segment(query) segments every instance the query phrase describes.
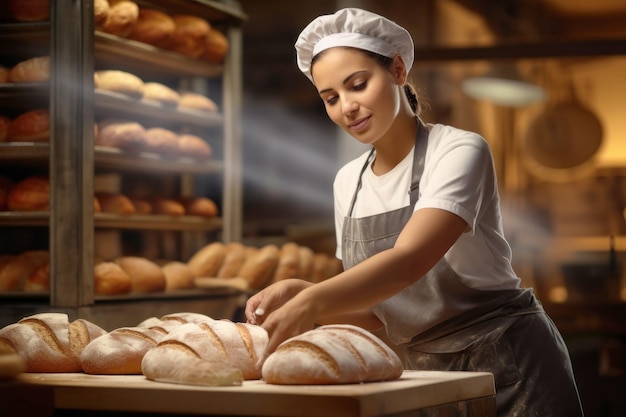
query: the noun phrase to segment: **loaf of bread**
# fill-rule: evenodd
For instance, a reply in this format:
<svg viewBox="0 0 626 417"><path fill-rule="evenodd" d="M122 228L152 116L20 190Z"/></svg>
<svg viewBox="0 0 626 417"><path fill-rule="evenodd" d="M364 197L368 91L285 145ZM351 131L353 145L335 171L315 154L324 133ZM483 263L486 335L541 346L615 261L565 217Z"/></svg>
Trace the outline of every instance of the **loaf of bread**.
<svg viewBox="0 0 626 417"><path fill-rule="evenodd" d="M262 376L265 382L272 384L296 385L311 384L342 384L381 381L397 379L402 375L403 367L398 355L379 338L361 328L350 325L329 325L322 326L286 340L267 358L262 367Z"/></svg>
<svg viewBox="0 0 626 417"><path fill-rule="evenodd" d="M229 42L227 37L220 31L212 27L205 39L205 46L201 58L209 62L218 64L224 61L229 49Z"/></svg>
<svg viewBox="0 0 626 417"><path fill-rule="evenodd" d="M152 100L157 102L165 106L174 107L178 106L180 99L180 94L173 89L161 83L153 82L145 82L143 88L143 100Z"/></svg>
<svg viewBox="0 0 626 417"><path fill-rule="evenodd" d="M46 257L45 263L37 268L27 279L24 286L24 291L28 293L33 293L50 292L50 264L49 259L50 258Z"/></svg>
<svg viewBox="0 0 626 417"><path fill-rule="evenodd" d="M165 13L154 9L144 8L140 8L137 20L128 35L128 38L134 40L152 45L161 48L167 48L171 43L176 29L176 25L172 17Z"/></svg>
<svg viewBox="0 0 626 417"><path fill-rule="evenodd" d="M208 218L216 217L218 214L218 210L217 206L214 201L208 198L204 197L184 197L179 199L180 203L182 204L187 215L193 215Z"/></svg>
<svg viewBox="0 0 626 417"><path fill-rule="evenodd" d="M136 210L130 198L123 194L111 192L96 192L95 195L99 203L102 212L107 213L123 215L128 215L135 214Z"/></svg>
<svg viewBox="0 0 626 417"><path fill-rule="evenodd" d="M137 214L141 214L145 215L150 214L153 212L152 203L149 201L145 199L131 198L131 202L135 209L135 213Z"/></svg>
<svg viewBox="0 0 626 417"><path fill-rule="evenodd" d="M190 15L174 15L173 18L175 25L175 30L173 35L171 44L169 46L170 49L187 56L194 58L200 57L205 47L205 40L211 28L209 23L205 20L199 17Z"/></svg>
<svg viewBox="0 0 626 417"><path fill-rule="evenodd" d="M9 82L9 73L10 69L4 66L0 65L0 84L3 84Z"/></svg>
<svg viewBox="0 0 626 417"><path fill-rule="evenodd" d="M26 372L81 372L80 356L84 348L93 340L107 333L106 331L97 325L87 320L79 319L70 322L67 314L61 313L40 313L22 319L15 323L0 329L0 349L11 349L26 360Z"/></svg>
<svg viewBox="0 0 626 417"><path fill-rule="evenodd" d="M80 356L81 367L85 373L92 374L120 375L141 374L141 362L146 352L157 345L160 340L165 336L166 332L160 329L139 327L122 327L114 330L94 340L85 347Z"/></svg>
<svg viewBox="0 0 626 417"><path fill-rule="evenodd" d="M38 57L34 57L18 63L9 71L8 80L11 83L28 83L45 82L49 80L50 76L50 60L49 56L42 56Z"/></svg>
<svg viewBox="0 0 626 417"><path fill-rule="evenodd" d="M299 246L299 274L298 278L308 281L312 280L313 269L314 265L314 251L310 248L306 246Z"/></svg>
<svg viewBox="0 0 626 417"><path fill-rule="evenodd" d="M299 246L293 242L286 242L280 247L279 260L273 278L274 281L278 281L291 278L300 278L300 255Z"/></svg>
<svg viewBox="0 0 626 417"><path fill-rule="evenodd" d="M94 293L97 295L117 295L126 294L131 291L132 287L131 277L117 264L113 262L98 262L94 267Z"/></svg>
<svg viewBox="0 0 626 417"><path fill-rule="evenodd" d="M50 202L50 187L49 178L42 176L34 176L25 178L15 184L8 193L7 200L7 207L9 211L48 211Z"/></svg>
<svg viewBox="0 0 626 417"><path fill-rule="evenodd" d="M166 285L165 290L190 289L195 287L195 280L196 276L187 263L176 261L170 261L161 267L166 279Z"/></svg>
<svg viewBox="0 0 626 417"><path fill-rule="evenodd" d="M238 274L246 260L247 254L246 248L242 243L236 242L229 242L225 248L226 252L222 264L217 273L217 278L231 278L238 277Z"/></svg>
<svg viewBox="0 0 626 417"><path fill-rule="evenodd" d="M121 37L127 37L133 28L138 19L139 13L139 7L135 2L129 1L109 0L109 8L106 19L101 27L101 31Z"/></svg>
<svg viewBox="0 0 626 417"><path fill-rule="evenodd" d="M146 129L144 136L144 141L146 149L167 157L177 156L179 151L178 140L178 135L171 130L159 127Z"/></svg>
<svg viewBox="0 0 626 417"><path fill-rule="evenodd" d="M178 107L181 110L191 110L209 112L216 112L218 108L217 104L209 98L203 95L198 93L188 92L182 92L180 96Z"/></svg>
<svg viewBox="0 0 626 417"><path fill-rule="evenodd" d="M201 138L196 135L190 134L181 134L178 138L178 151L179 155L202 161L209 159L212 154L212 147Z"/></svg>
<svg viewBox="0 0 626 417"><path fill-rule="evenodd" d="M268 244L257 250L254 254L248 256L238 275L247 280L250 288L253 289L259 289L271 282L278 264L280 256L280 249L275 244Z"/></svg>
<svg viewBox="0 0 626 417"><path fill-rule="evenodd" d="M214 320L213 318L204 314L184 311L182 312L170 313L159 318L155 317L151 317L138 324L139 327L152 328L158 328L168 333L175 328L181 325L189 323L194 323L198 324Z"/></svg>
<svg viewBox="0 0 626 417"><path fill-rule="evenodd" d="M182 368L187 366L184 361L177 363L171 363L166 359L172 350L184 350L190 357L221 363L239 369L244 380L260 379L261 374L256 364L265 349L268 339L267 333L262 327L245 323L238 323L225 319L208 321L200 324L192 323L185 324L170 331L159 343L156 347L149 350L143 358L142 367L143 373L150 379L157 379L158 372L165 367L172 366Z"/></svg>
<svg viewBox="0 0 626 417"><path fill-rule="evenodd" d="M9 8L9 13L13 20L21 22L31 22L44 21L49 19L50 8L50 4L49 0L9 0L8 4Z"/></svg>
<svg viewBox="0 0 626 417"><path fill-rule="evenodd" d="M102 27L106 20L107 19L110 7L108 0L94 0L94 25L97 30L102 30Z"/></svg>
<svg viewBox="0 0 626 417"><path fill-rule="evenodd" d="M94 84L95 88L120 93L135 98L142 98L144 91L144 81L136 75L129 72L118 70L99 70L94 73Z"/></svg>
<svg viewBox="0 0 626 417"><path fill-rule="evenodd" d="M3 211L7 209L8 199L8 195L10 191L14 186L14 182L10 179L4 176L0 176L0 211Z"/></svg>
<svg viewBox="0 0 626 417"><path fill-rule="evenodd" d="M114 119L106 119L98 123L97 128L97 135L95 139L95 145L110 147L131 151L135 151L142 150L145 146L145 128L137 122L128 120Z"/></svg>
<svg viewBox="0 0 626 417"><path fill-rule="evenodd" d="M187 263L197 278L198 277L216 277L226 255L226 248L223 242L216 241L204 246L191 256Z"/></svg>
<svg viewBox="0 0 626 417"><path fill-rule="evenodd" d="M7 132L7 141L16 142L48 142L50 137L50 117L48 109L36 109L19 114L11 123Z"/></svg>
<svg viewBox="0 0 626 417"><path fill-rule="evenodd" d="M8 292L23 291L28 278L36 272L41 267L49 262L49 252L42 250L29 250L16 255L4 257L2 262L0 262L0 292Z"/></svg>
<svg viewBox="0 0 626 417"><path fill-rule="evenodd" d="M166 283L166 278L160 266L154 262L145 258L137 256L125 256L114 259L114 262L118 264L131 278L131 290L135 292L148 293L165 291Z"/></svg>
<svg viewBox="0 0 626 417"><path fill-rule="evenodd" d="M153 214L158 214L172 216L181 216L185 215L185 208L180 202L175 199L171 198L159 197L154 197L151 202L153 209Z"/></svg>
<svg viewBox="0 0 626 417"><path fill-rule="evenodd" d="M7 138L12 119L6 116L0 115L0 143L8 141L7 140Z"/></svg>

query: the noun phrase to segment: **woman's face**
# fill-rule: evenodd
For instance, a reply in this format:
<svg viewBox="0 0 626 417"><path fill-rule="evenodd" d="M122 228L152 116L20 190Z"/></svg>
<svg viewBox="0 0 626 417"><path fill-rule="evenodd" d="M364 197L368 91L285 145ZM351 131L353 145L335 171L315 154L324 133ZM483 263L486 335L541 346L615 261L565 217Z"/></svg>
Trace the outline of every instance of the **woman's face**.
<svg viewBox="0 0 626 417"><path fill-rule="evenodd" d="M403 64L399 57L394 58L391 70L385 68L368 55L355 49L337 47L324 51L316 60L312 68L312 75L319 94L324 102L326 111L331 120L363 144L372 144L382 137L389 129L399 113L401 104L401 86L405 80L397 71L399 59L402 68Z"/></svg>

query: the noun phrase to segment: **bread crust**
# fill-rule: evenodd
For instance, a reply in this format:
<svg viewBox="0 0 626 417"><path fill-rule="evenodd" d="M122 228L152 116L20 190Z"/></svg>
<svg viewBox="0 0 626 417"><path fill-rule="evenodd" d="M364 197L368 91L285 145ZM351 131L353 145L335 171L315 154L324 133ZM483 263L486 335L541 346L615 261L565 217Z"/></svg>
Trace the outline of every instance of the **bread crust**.
<svg viewBox="0 0 626 417"><path fill-rule="evenodd" d="M119 265L113 262L99 262L94 267L94 293L100 295L117 295L129 293L132 287L131 278Z"/></svg>
<svg viewBox="0 0 626 417"><path fill-rule="evenodd" d="M226 245L226 254L223 262L217 273L217 278L232 278L237 277L240 270L245 262L247 255L246 247L242 243L236 242L231 242Z"/></svg>
<svg viewBox="0 0 626 417"><path fill-rule="evenodd" d="M128 38L134 40L155 46L161 48L167 48L171 43L176 29L176 25L173 18L169 15L163 12L154 9L144 8L140 8L138 14L137 20L128 35Z"/></svg>
<svg viewBox="0 0 626 417"><path fill-rule="evenodd" d="M39 57L34 57L17 63L9 72L8 77L8 81L12 83L47 82L50 77L50 60L49 56L41 56Z"/></svg>
<svg viewBox="0 0 626 417"><path fill-rule="evenodd" d="M107 33L122 37L127 37L130 32L137 21L139 14L139 8L137 4L131 1L109 1L110 6L108 11L106 19L102 25L101 30Z"/></svg>
<svg viewBox="0 0 626 417"><path fill-rule="evenodd" d="M259 289L267 285L272 279L279 261L280 253L279 247L273 244L268 244L259 249L251 256L247 258L239 273L239 276L247 280L251 289Z"/></svg>
<svg viewBox="0 0 626 417"><path fill-rule="evenodd" d="M131 290L135 292L148 293L165 291L166 283L166 278L160 266L154 262L142 257L134 256L125 256L114 259L114 262L118 264L131 278Z"/></svg>
<svg viewBox="0 0 626 417"><path fill-rule="evenodd" d="M20 114L12 121L8 129L6 139L12 142L48 142L50 137L50 117L48 109L34 109Z"/></svg>
<svg viewBox="0 0 626 417"><path fill-rule="evenodd" d="M173 261L161 266L166 279L166 285L165 290L188 289L194 288L196 275L186 262Z"/></svg>
<svg viewBox="0 0 626 417"><path fill-rule="evenodd" d="M144 81L136 75L129 72L117 70L99 70L94 73L94 86L99 89L111 91L127 95L134 98L141 98L144 93Z"/></svg>
<svg viewBox="0 0 626 417"><path fill-rule="evenodd" d="M188 265L196 276L197 277L216 277L226 255L226 248L223 242L216 241L206 245L195 253L188 261Z"/></svg>
<svg viewBox="0 0 626 417"><path fill-rule="evenodd" d="M50 187L49 178L42 176L34 176L25 178L18 182L12 187L7 196L7 208L11 211L48 211L50 207Z"/></svg>
<svg viewBox="0 0 626 417"><path fill-rule="evenodd" d="M274 281L278 281L291 278L300 278L300 260L299 245L293 242L286 242L281 246L280 251L278 264L273 279Z"/></svg>

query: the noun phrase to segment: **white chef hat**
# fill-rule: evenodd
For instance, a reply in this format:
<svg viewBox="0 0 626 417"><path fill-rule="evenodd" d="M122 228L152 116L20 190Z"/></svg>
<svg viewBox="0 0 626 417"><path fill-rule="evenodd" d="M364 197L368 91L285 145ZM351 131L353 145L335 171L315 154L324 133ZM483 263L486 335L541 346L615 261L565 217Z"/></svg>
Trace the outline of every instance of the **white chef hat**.
<svg viewBox="0 0 626 417"><path fill-rule="evenodd" d="M407 68L407 72L411 69L414 59L414 45L410 33L405 29L389 19L371 12L356 8L344 8L333 14L319 16L308 25L300 34L295 44L297 55L297 63L300 70L313 82L311 71L311 63L314 56L327 49L340 46L358 48L391 58L397 54L402 57Z"/></svg>

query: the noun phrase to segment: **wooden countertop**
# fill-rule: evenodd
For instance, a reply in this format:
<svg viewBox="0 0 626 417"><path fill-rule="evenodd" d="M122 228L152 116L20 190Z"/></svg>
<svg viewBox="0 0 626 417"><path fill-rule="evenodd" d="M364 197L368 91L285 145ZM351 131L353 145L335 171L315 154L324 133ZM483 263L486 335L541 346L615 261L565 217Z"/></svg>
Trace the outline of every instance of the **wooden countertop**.
<svg viewBox="0 0 626 417"><path fill-rule="evenodd" d="M15 381L0 383L0 397L12 401L5 388L12 387L14 392L18 387L52 391L51 399L53 409L173 413L178 415L182 414L313 417L356 416L360 417L393 415L410 411L483 399L488 411L495 415L495 391L493 377L490 373L459 372L405 371L400 380L362 384L330 385L284 386L267 384L262 381L244 381L243 385L230 387L204 387L163 383L148 380L142 375L121 376L113 375L91 375L79 373L63 374L21 374Z"/></svg>

